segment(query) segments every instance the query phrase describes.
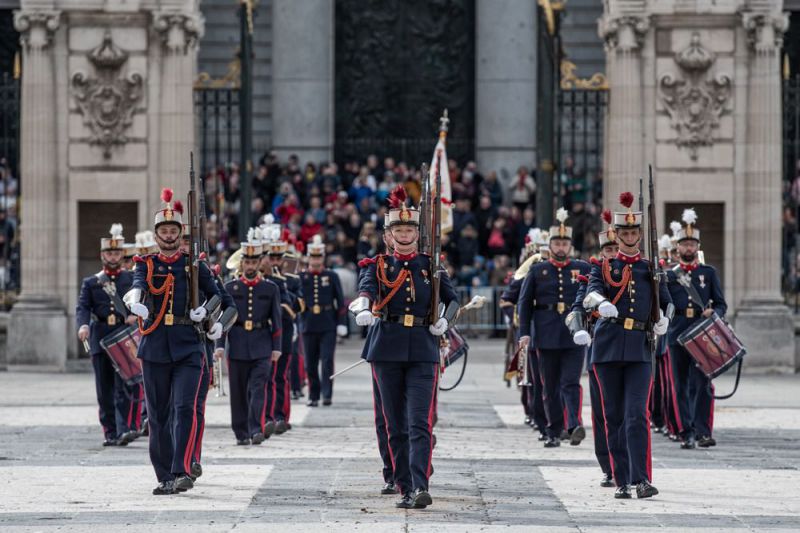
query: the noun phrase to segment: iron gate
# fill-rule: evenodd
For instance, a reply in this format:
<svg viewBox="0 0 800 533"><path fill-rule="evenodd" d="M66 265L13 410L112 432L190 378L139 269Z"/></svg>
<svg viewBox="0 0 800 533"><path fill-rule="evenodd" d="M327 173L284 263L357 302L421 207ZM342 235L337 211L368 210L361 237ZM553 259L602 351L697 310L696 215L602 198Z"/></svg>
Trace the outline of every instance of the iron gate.
<svg viewBox="0 0 800 533"><path fill-rule="evenodd" d="M0 83L0 158L5 158L12 174L18 177L19 151L19 145L20 133L19 129L20 99L19 80L14 78L8 73L3 73ZM5 193L1 190L0 195Z"/></svg>
<svg viewBox="0 0 800 533"><path fill-rule="evenodd" d="M194 103L196 119L195 123L198 130L196 138L199 145L199 162L203 175L207 174L210 170L228 166L231 162L238 162L240 157L239 150L239 89L228 87L195 87L194 92Z"/></svg>

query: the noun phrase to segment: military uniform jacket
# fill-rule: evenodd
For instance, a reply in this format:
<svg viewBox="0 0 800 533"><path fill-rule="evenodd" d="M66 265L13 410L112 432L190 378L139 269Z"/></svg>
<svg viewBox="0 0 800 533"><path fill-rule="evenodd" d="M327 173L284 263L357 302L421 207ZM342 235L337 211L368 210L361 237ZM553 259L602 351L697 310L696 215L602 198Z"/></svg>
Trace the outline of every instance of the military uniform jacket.
<svg viewBox="0 0 800 533"><path fill-rule="evenodd" d="M338 275L331 270L325 269L318 273L309 271L303 272L300 276L302 283L302 292L306 299L306 308L303 315L305 331L311 333L335 330L337 325L345 325L346 317L346 309L341 285Z"/></svg>
<svg viewBox="0 0 800 533"><path fill-rule="evenodd" d="M700 264L693 268L682 266L677 266L677 271L673 268L667 269L667 286L675 308L675 315L669 329L668 335L670 344L677 344L678 337L690 326L702 318L703 309L709 304L720 317L724 317L727 310L727 305L723 295L721 284L715 269L711 266ZM678 275L690 275L693 286L702 299L702 303L691 300L685 287L678 282Z"/></svg>
<svg viewBox="0 0 800 533"><path fill-rule="evenodd" d="M228 358L236 360L257 360L271 357L271 351L281 351L282 330L280 290L276 284L259 276L254 281L243 278L228 281L225 285L225 289L235 303L238 313L237 321L227 334ZM222 338L216 341L217 348L223 348L226 339Z"/></svg>
<svg viewBox="0 0 800 533"><path fill-rule="evenodd" d="M423 254L412 254L408 256L396 256L379 255L376 260L370 260L359 283L359 296L366 296L373 304L388 299L380 312L388 316L389 320L380 320L375 327L366 358L371 362L439 362L439 352L438 339L429 332L427 319L430 314L432 290L431 256ZM457 298L447 272L441 272L439 296L440 302L446 305ZM378 263L383 261L386 280L395 284L403 272L407 271L406 278L392 297L388 298L392 290L378 280ZM391 317L402 318L406 316L416 317L425 320L424 325L410 326L391 321Z"/></svg>
<svg viewBox="0 0 800 533"><path fill-rule="evenodd" d="M586 275L590 269L589 263L579 260L570 260L560 263L551 259L532 266L522 285L518 305L520 337L528 336L532 338L536 337L535 346L540 349L568 349L577 347L564 321L576 297L580 285L578 275Z"/></svg>
<svg viewBox="0 0 800 533"><path fill-rule="evenodd" d="M113 332L125 326L125 316L116 313L110 296L100 281L100 276L105 272L103 271L85 278L82 282L79 298L76 307L76 327L79 328L84 325L88 325L90 329L89 341L92 354L105 353L98 342L102 339ZM121 270L116 273L105 273L120 299L131 287L133 280L133 274L125 270Z"/></svg>
<svg viewBox="0 0 800 533"><path fill-rule="evenodd" d="M280 290L280 304L282 311L282 319L287 322L293 321L297 318L297 314L304 310L304 303L301 284L296 276L285 276L277 272L273 272L267 279L277 285ZM291 335L291 331L286 333Z"/></svg>
<svg viewBox="0 0 800 533"><path fill-rule="evenodd" d="M624 321L629 318L633 323L652 328L653 324L648 324L652 295L652 287L648 260L639 259L630 263L617 258L592 267L586 293L597 292L616 305L618 312L618 318L614 320L602 317L597 320L594 330L594 337L591 363L626 362L651 362L651 357L646 331L641 329L626 329ZM663 313L671 300L665 284L663 281L659 286L660 307ZM606 280L604 271L610 276L611 283ZM622 284L617 287L612 284Z"/></svg>
<svg viewBox="0 0 800 533"><path fill-rule="evenodd" d="M179 253L171 257L155 254L135 258L133 288L139 288L150 296L150 313L147 320L141 324L143 335L137 356L144 360L157 363L167 363L181 360L191 356L201 357L204 352L203 342L195 326L190 323L189 280L187 269L187 254ZM222 296L207 265L200 261L199 270L199 281L200 303L216 295ZM153 294L164 290L169 274L173 280L173 290L160 294ZM152 279L148 282L148 264L152 265ZM173 325L167 325L168 315L173 315ZM162 307L166 311L159 320Z"/></svg>

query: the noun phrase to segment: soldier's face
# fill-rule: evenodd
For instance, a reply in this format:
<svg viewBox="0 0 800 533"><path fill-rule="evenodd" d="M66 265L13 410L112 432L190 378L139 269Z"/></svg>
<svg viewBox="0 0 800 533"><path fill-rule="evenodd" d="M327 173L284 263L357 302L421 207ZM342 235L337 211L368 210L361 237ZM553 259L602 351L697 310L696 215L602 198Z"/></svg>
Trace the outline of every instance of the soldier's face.
<svg viewBox="0 0 800 533"><path fill-rule="evenodd" d="M181 240L180 247L180 251L187 254L190 252L191 242L189 239L183 238Z"/></svg>
<svg viewBox="0 0 800 533"><path fill-rule="evenodd" d="M269 263L271 267L280 267L282 260L282 256L278 255L269 255Z"/></svg>
<svg viewBox="0 0 800 533"><path fill-rule="evenodd" d="M690 239L688 240L684 240L678 243L678 252L681 259L685 262L693 262L696 258L699 247L699 243L694 240Z"/></svg>
<svg viewBox="0 0 800 533"><path fill-rule="evenodd" d="M549 249L552 255L556 260L561 261L565 260L569 253L572 246L571 240L567 239L555 238L550 241Z"/></svg>
<svg viewBox="0 0 800 533"><path fill-rule="evenodd" d="M158 246L163 251L174 251L178 249L180 245L181 228L175 224L163 224L157 228L155 234Z"/></svg>
<svg viewBox="0 0 800 533"><path fill-rule="evenodd" d="M123 252L120 250L109 250L101 252L101 259L104 266L110 269L116 269L120 267L123 257Z"/></svg>
<svg viewBox="0 0 800 533"><path fill-rule="evenodd" d="M615 258L619 250L619 246L616 244L610 244L602 247L601 253L604 258L609 259Z"/></svg>
<svg viewBox="0 0 800 533"><path fill-rule="evenodd" d="M641 237L641 232L640 228L623 228L618 230L617 231L617 237L621 244L620 248L629 248L627 249L637 248Z"/></svg>
<svg viewBox="0 0 800 533"><path fill-rule="evenodd" d="M314 256L310 256L309 259L309 268L312 270L321 270L323 266L324 261L322 257Z"/></svg>
<svg viewBox="0 0 800 533"><path fill-rule="evenodd" d="M241 266L244 276L250 279L254 278L258 271L260 263L260 258L243 258L241 262Z"/></svg>
<svg viewBox="0 0 800 533"><path fill-rule="evenodd" d="M416 240L418 236L418 231L415 226L407 225L397 225L390 230L394 241L397 245L406 247L412 245Z"/></svg>
<svg viewBox="0 0 800 533"><path fill-rule="evenodd" d="M271 270L271 264L268 256L262 256L262 257L259 262L259 270L261 270L263 274Z"/></svg>

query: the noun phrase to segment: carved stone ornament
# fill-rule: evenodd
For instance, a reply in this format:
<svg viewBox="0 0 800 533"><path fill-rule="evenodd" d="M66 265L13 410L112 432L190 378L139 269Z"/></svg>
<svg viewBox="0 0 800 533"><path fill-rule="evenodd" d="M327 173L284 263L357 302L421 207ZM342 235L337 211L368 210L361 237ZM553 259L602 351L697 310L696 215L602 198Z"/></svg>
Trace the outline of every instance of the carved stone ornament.
<svg viewBox="0 0 800 533"><path fill-rule="evenodd" d="M708 72L715 60L714 54L700 45L700 34L694 33L688 46L676 54L674 59L681 71L682 76L678 78L669 73L661 77L659 83L659 95L672 121L672 126L678 133L676 144L689 149L692 160L696 160L698 147L713 145L713 130L719 127L719 119L725 113L731 90L731 78L723 74L714 76Z"/></svg>
<svg viewBox="0 0 800 533"><path fill-rule="evenodd" d="M160 34L162 41L167 50L173 53L185 53L191 48L196 46L204 31L204 20L202 16L178 12L166 11L154 13L153 26L156 31Z"/></svg>
<svg viewBox="0 0 800 533"><path fill-rule="evenodd" d="M625 51L630 51L638 49L643 45L645 36L650 28L650 20L648 16L628 15L621 16L607 16L601 17L598 21L598 33L605 43L606 50L619 49Z"/></svg>
<svg viewBox="0 0 800 533"><path fill-rule="evenodd" d="M20 34L20 40L23 46L27 49L33 49L40 50L45 48L52 42L52 38L60 23L60 11L25 11L22 10L14 12L14 27Z"/></svg>
<svg viewBox="0 0 800 533"><path fill-rule="evenodd" d="M101 44L86 55L95 68L95 75L91 77L81 71L75 73L72 78L73 92L85 124L92 132L89 144L102 146L104 158L110 158L112 149L115 145L125 145L128 141L124 131L132 124L133 112L143 96L143 77L137 73L131 73L123 77L119 75L122 67L128 59L128 53L116 46L112 40L111 33L107 30Z"/></svg>
<svg viewBox="0 0 800 533"><path fill-rule="evenodd" d="M742 15L742 24L747 33L749 45L755 49L767 51L778 50L783 46L783 35L789 26L789 13L783 13L774 14L763 13L744 12Z"/></svg>

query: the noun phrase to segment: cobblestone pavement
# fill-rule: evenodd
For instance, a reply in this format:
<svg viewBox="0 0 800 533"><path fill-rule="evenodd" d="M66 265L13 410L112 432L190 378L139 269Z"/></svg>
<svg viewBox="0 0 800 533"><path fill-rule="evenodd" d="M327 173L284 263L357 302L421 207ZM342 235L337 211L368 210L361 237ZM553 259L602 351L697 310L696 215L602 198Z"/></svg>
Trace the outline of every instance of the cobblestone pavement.
<svg viewBox="0 0 800 533"><path fill-rule="evenodd" d="M613 489L601 489L590 437L580 446L545 450L523 423L517 392L501 382L502 341L473 341L465 381L453 392L442 392L431 491L435 504L426 510L406 511L394 509L395 497L378 495L382 482L372 419L370 378L364 365L337 379L333 406L308 409L302 401L293 403L294 429L257 447L237 447L229 427L228 399L209 396L204 455L205 472L193 491L174 497L150 496L155 481L143 438L125 448L102 448L91 375L0 372L0 532L100 531L318 531L523 532L540 531L685 531L697 528L710 531L792 529L800 528L800 376L746 376L735 398L718 404L715 419L716 449L684 451L658 434L653 436L654 483L662 493L651 500L613 500ZM360 344L353 340L339 347L337 367L355 362ZM732 381L722 378L716 390L728 390ZM587 404L583 421L591 421Z"/></svg>

